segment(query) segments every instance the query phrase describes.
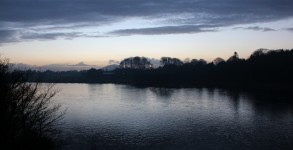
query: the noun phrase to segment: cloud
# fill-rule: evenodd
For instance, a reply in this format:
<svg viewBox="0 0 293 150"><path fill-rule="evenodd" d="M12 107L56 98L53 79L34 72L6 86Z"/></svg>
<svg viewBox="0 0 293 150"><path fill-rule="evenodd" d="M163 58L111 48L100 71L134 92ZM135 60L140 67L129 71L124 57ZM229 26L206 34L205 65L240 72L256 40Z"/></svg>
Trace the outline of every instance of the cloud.
<svg viewBox="0 0 293 150"><path fill-rule="evenodd" d="M168 26L158 27L148 28L130 29L125 29L113 31L108 34L120 35L118 36L136 35L150 35L169 34L188 34L192 33L209 32L216 31L215 29L211 29L200 26L188 25L184 25L180 26Z"/></svg>
<svg viewBox="0 0 293 150"><path fill-rule="evenodd" d="M78 37L102 37L110 35L99 34L99 35L83 32L81 28L94 27L97 31L100 26L117 25L117 27L108 33L123 35L143 34L144 35L167 34L196 33L215 29L211 28L207 29L200 27L195 27L198 25L220 27L253 23L259 23L276 21L293 17L293 0L197 0L147 0L96 0L8 0L0 0L0 35L1 33L0 43L31 40L54 40L60 38L70 39ZM117 24L131 19L141 19L152 23L160 27L156 27L149 26L138 29L134 28L135 24L127 29L121 28ZM35 32L28 35L22 35L26 32ZM259 29L263 31L270 31L270 27L266 29ZM78 33L73 33L67 30L73 30ZM256 28L250 30L260 30Z"/></svg>
<svg viewBox="0 0 293 150"><path fill-rule="evenodd" d="M266 27L261 30L264 32L273 31L277 31L275 29L267 27Z"/></svg>
<svg viewBox="0 0 293 150"><path fill-rule="evenodd" d="M13 30L12 30L6 29L8 30L0 30L0 44L3 43L11 42L15 42L18 41L17 36L16 38L17 31Z"/></svg>
<svg viewBox="0 0 293 150"><path fill-rule="evenodd" d="M32 41L39 40L37 41L51 40L62 39L71 40L71 39L83 37L92 38L108 37L110 36L102 35L98 35L90 34L79 32L44 32L26 31L8 30L0 30L0 43L18 42L23 41Z"/></svg>
<svg viewBox="0 0 293 150"><path fill-rule="evenodd" d="M286 28L285 30L292 32L293 32L293 28Z"/></svg>
<svg viewBox="0 0 293 150"><path fill-rule="evenodd" d="M41 33L29 32L25 32L20 34L20 39L27 40L53 40L61 38L64 39L70 39L83 36L82 33L76 32L64 33L60 32L54 33L55 32L49 33Z"/></svg>
<svg viewBox="0 0 293 150"><path fill-rule="evenodd" d="M233 29L242 29L249 30L258 31L267 32L272 31L276 31L276 30L272 28L266 27L253 26L251 27L237 27Z"/></svg>
<svg viewBox="0 0 293 150"><path fill-rule="evenodd" d="M156 17L160 15L169 14L175 15L185 13L195 14L204 13L214 15L229 15L233 14L238 15L257 16L261 16L265 19L278 17L276 18L291 16L292 0L245 0L247 1L239 0L186 0L182 1L172 0L147 0L149 1L141 0L122 0L124 1L102 0L97 1L91 0L12 0L1 0L0 4L1 16L2 20L12 22L27 22L34 23L38 22L57 23L66 23L95 22L104 23L118 19L122 19L122 17Z"/></svg>

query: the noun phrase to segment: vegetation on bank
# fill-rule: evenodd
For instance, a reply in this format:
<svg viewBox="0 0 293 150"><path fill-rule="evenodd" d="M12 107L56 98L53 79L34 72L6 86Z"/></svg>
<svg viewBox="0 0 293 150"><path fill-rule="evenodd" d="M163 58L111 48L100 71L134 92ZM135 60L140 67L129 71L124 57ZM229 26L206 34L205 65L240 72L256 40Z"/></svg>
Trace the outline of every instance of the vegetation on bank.
<svg viewBox="0 0 293 150"><path fill-rule="evenodd" d="M1 136L0 145L0 149L52 149L54 148L53 137L58 131L55 127L56 123L61 119L65 112L60 110L61 105L55 105L51 103L51 99L58 91L54 90L52 85L42 85L39 83L28 83L25 75L21 72L11 72L8 61L4 59L0 59L0 116L1 120L0 129Z"/></svg>
<svg viewBox="0 0 293 150"><path fill-rule="evenodd" d="M218 57L213 61L208 63L208 62L202 59L194 59L182 61L177 58L163 57L161 59L162 66L157 68L152 68L152 64L144 57L132 57L122 60L118 69L111 71L107 71L92 69L85 71L73 71L57 72L49 71L41 72L29 70L24 72L31 77L29 81L35 81L41 79L42 82L65 83L114 83L133 84L151 86L167 86L182 87L191 86L240 87L284 87L286 88L291 86L293 82L293 50L275 50L259 49L252 53L250 57L246 59L239 58L237 51L227 60Z"/></svg>

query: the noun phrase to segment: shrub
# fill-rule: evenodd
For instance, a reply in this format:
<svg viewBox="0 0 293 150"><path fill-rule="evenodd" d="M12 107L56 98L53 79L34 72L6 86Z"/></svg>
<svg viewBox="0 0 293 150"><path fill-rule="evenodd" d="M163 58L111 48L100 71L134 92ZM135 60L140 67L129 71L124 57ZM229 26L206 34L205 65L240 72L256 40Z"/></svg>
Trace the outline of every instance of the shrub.
<svg viewBox="0 0 293 150"><path fill-rule="evenodd" d="M58 131L55 126L65 113L65 110L61 111L61 105L52 103L52 97L59 91L55 89L53 84L42 85L41 83L28 83L24 74L16 71L12 71L8 59L0 59L0 107L0 116L2 120L0 127L1 137L1 145L9 148L10 149L49 149L53 148L52 138Z"/></svg>

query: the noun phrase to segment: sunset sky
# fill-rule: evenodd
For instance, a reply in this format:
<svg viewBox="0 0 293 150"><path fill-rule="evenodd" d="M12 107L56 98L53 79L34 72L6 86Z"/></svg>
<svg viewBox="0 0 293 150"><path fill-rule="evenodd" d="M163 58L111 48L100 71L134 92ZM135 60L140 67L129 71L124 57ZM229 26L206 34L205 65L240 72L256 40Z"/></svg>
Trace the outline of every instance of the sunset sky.
<svg viewBox="0 0 293 150"><path fill-rule="evenodd" d="M153 58L164 56L176 57L181 59L190 58L202 58L210 61L219 56L226 59L236 50L241 57L246 58L255 50L260 48L277 49L281 48L288 49L293 48L293 0L288 0L0 0L0 51L1 57L10 58L11 62L35 65L56 64L74 64L82 61L88 64L105 66L109 60L119 60L132 56L143 56Z"/></svg>

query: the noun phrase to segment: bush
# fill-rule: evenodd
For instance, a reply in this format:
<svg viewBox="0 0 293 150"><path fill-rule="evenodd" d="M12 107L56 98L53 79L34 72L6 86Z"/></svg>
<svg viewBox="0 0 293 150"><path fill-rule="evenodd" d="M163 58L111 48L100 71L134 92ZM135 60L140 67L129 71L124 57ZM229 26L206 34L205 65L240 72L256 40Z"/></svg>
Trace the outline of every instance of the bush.
<svg viewBox="0 0 293 150"><path fill-rule="evenodd" d="M52 138L58 131L55 127L56 123L61 119L65 112L60 110L61 106L62 105L52 104L52 97L59 91L54 89L52 84L43 85L40 83L28 83L24 74L15 71L11 71L10 68L11 68L7 59L0 59L0 107L0 116L2 122L0 126L1 138L1 146L7 147L9 149L52 149L54 144Z"/></svg>

